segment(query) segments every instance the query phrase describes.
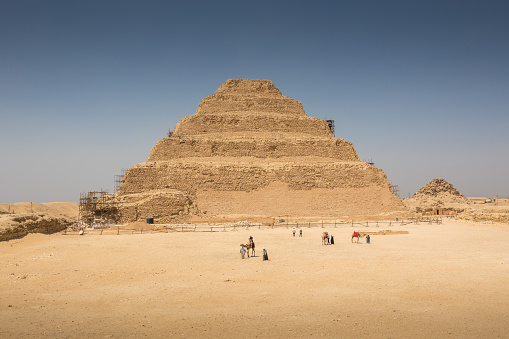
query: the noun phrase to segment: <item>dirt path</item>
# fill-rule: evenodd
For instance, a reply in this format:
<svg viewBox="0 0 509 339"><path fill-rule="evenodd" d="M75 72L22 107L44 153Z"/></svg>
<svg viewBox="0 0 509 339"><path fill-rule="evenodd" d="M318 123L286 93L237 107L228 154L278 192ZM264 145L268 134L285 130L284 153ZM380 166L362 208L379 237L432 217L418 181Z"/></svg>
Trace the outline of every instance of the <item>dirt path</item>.
<svg viewBox="0 0 509 339"><path fill-rule="evenodd" d="M343 337L398 338L463 337L486 338L507 337L509 330L509 297L507 286L509 279L509 227L477 226L455 223L439 225L422 224L392 227L409 234L371 235L371 245L350 243L352 227L324 229L334 236L335 245L321 246L322 228L304 228L302 238L292 236L292 229L257 229L209 233L167 233L124 235L96 235L74 236L33 234L21 239L0 243L0 337L187 337ZM257 257L240 260L239 244L247 241L250 234L255 238ZM269 261L262 261L262 247L268 249ZM379 232L377 227L362 227L361 231Z"/></svg>

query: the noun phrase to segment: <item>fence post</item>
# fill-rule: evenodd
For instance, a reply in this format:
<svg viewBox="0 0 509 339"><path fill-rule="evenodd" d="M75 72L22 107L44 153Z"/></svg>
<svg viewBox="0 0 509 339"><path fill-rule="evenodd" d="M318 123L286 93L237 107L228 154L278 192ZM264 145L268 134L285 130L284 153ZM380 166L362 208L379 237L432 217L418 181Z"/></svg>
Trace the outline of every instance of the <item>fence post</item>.
<svg viewBox="0 0 509 339"><path fill-rule="evenodd" d="M119 235L119 227L117 227L117 235Z"/></svg>

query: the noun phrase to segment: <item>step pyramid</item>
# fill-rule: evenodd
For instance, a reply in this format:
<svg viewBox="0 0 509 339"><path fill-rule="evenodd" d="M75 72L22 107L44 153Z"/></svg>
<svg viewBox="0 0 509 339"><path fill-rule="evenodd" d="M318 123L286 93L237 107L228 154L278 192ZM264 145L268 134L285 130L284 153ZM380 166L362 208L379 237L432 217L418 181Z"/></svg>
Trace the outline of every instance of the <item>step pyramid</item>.
<svg viewBox="0 0 509 339"><path fill-rule="evenodd" d="M256 79L229 79L216 92L203 99L195 113L180 120L171 136L160 140L153 148L146 162L135 165L127 171L115 198L120 204L123 221L133 221L151 217L158 223L166 223L188 221L194 217L203 218L290 217L297 218L326 217L333 218L356 215L373 215L405 210L401 200L392 193L388 179L381 169L360 160L352 143L333 135L327 121L307 116L300 101L283 95L271 81Z"/></svg>

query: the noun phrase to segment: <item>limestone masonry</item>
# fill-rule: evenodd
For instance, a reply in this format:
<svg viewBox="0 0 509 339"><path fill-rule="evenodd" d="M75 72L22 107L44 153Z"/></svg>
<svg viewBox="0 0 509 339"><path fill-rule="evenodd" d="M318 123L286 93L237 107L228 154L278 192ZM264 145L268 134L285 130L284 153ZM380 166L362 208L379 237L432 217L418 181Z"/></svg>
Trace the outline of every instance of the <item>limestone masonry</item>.
<svg viewBox="0 0 509 339"><path fill-rule="evenodd" d="M156 223L188 221L192 218L249 217L269 217L290 216L294 218L319 217L335 218L356 215L373 215L405 210L401 200L392 193L388 179L382 170L360 160L352 144L344 139L334 138L325 120L307 116L300 101L283 96L270 80L230 79L220 86L216 93L203 99L195 114L181 119L171 137L160 140L153 148L147 161L136 165L129 169L115 198L121 205L121 213L124 222L153 217Z"/></svg>
<svg viewBox="0 0 509 339"><path fill-rule="evenodd" d="M424 186L409 199L405 199L404 202L408 209L420 213L431 213L438 214L463 211L469 203L467 198L462 195L455 187L444 179L436 178Z"/></svg>
<svg viewBox="0 0 509 339"><path fill-rule="evenodd" d="M445 179L436 178L431 181L420 189L414 194L412 198L428 197L433 198L441 196L447 196L450 201L455 202L466 203L467 199L456 189L449 183Z"/></svg>

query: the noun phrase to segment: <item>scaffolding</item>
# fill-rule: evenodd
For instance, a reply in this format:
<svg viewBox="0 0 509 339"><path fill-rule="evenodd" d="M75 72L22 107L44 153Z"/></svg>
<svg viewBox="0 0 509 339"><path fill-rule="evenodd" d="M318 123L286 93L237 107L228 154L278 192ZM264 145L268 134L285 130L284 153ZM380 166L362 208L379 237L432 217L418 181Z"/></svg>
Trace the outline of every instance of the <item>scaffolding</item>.
<svg viewBox="0 0 509 339"><path fill-rule="evenodd" d="M119 189L123 182L124 177L126 172L126 169L122 169L120 175L115 175L114 178L114 192L118 192Z"/></svg>
<svg viewBox="0 0 509 339"><path fill-rule="evenodd" d="M398 197L399 197L399 186L397 185L391 185L390 187L393 193Z"/></svg>
<svg viewBox="0 0 509 339"><path fill-rule="evenodd" d="M335 138L335 133L334 120L326 120L327 123L331 131L331 132Z"/></svg>
<svg viewBox="0 0 509 339"><path fill-rule="evenodd" d="M365 162L373 166L374 166L375 163L374 163L372 159L367 159L369 160L363 160L363 162Z"/></svg>
<svg viewBox="0 0 509 339"><path fill-rule="evenodd" d="M95 191L84 193L80 193L79 214L78 221L89 225L96 224L116 224L120 218L120 213L117 202L113 198L108 192L104 190Z"/></svg>

